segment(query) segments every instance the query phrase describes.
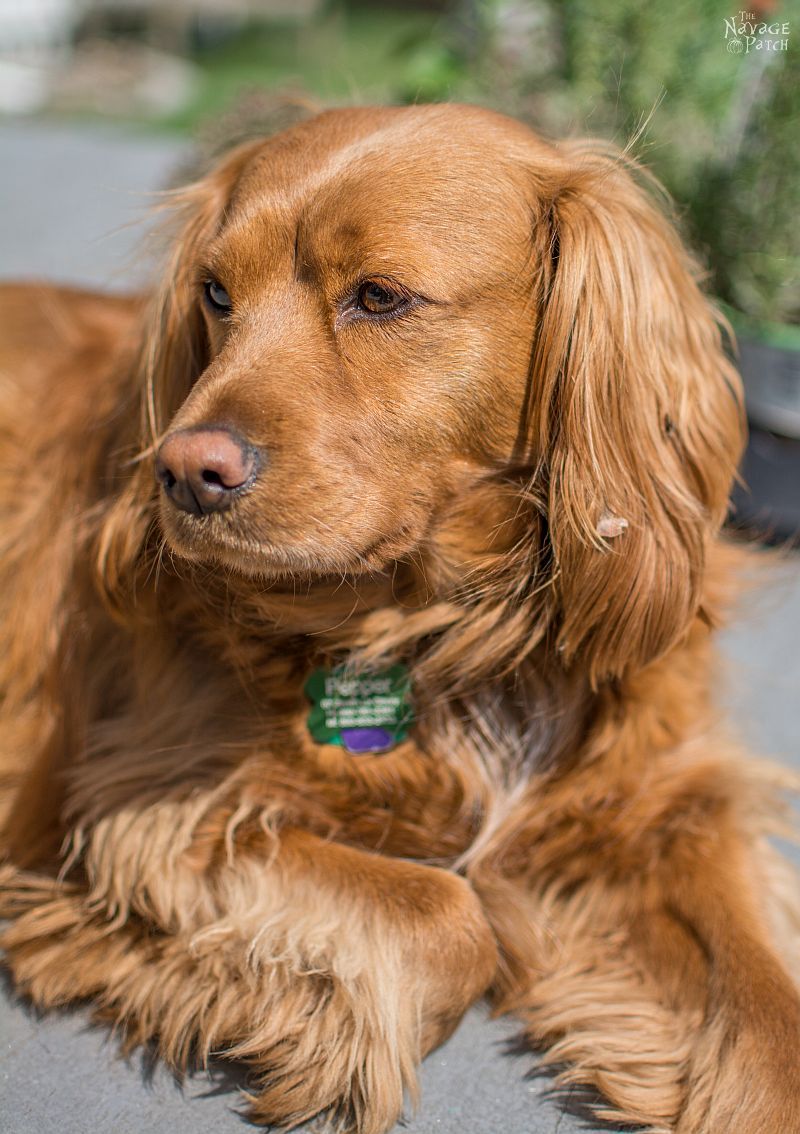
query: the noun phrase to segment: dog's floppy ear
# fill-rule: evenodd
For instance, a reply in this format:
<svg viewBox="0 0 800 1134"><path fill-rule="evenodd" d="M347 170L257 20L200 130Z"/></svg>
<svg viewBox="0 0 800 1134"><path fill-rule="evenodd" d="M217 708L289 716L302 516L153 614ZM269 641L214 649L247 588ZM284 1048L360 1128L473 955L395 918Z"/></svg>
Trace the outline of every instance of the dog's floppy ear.
<svg viewBox="0 0 800 1134"><path fill-rule="evenodd" d="M546 193L537 239L542 274L529 406L531 457L548 493L547 514L559 604L558 645L567 664L580 657L595 682L647 663L668 649L684 632L701 604L706 546L722 521L744 434L739 378L723 354L719 325L697 284L695 269L673 229L638 180L634 163L587 143L570 143L559 149L561 160Z"/></svg>
<svg viewBox="0 0 800 1134"><path fill-rule="evenodd" d="M173 235L170 254L162 271L161 284L143 318L140 347L130 377L140 404L139 420L125 436L113 438L111 465L106 474L115 491L109 496L109 506L98 535L97 570L99 589L113 611L122 613L136 589L136 580L153 521L156 493L151 457L170 421L208 362L208 345L201 307L202 255L221 223L236 182L250 156L264 144L263 139L237 147L211 172L194 182L167 195L165 203Z"/></svg>
<svg viewBox="0 0 800 1134"><path fill-rule="evenodd" d="M166 204L175 233L171 253L162 275L162 281L149 315L141 362L142 380L148 398L146 426L152 443L163 431L208 362L208 347L200 300L202 254L222 222L227 204L246 161L264 144L262 139L233 149L221 163L200 179L169 194Z"/></svg>

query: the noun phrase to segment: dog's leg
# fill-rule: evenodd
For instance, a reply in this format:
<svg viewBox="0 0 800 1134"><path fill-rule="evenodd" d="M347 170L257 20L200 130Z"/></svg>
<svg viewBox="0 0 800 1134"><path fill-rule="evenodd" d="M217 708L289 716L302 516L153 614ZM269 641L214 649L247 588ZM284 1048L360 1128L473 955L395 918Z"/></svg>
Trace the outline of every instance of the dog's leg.
<svg viewBox="0 0 800 1134"><path fill-rule="evenodd" d="M707 1000L702 1026L691 1050L684 1101L676 1127L678 1134L760 1134L769 1131L800 1134L800 996L774 946L773 912L770 893L758 891L767 883L766 871L757 867L757 849L747 846L734 830L723 831L712 855L706 847L687 847L676 863L677 874L663 887L667 915L696 935L707 964ZM656 935L651 935L650 948L655 964L667 969L675 962Z"/></svg>
<svg viewBox="0 0 800 1134"><path fill-rule="evenodd" d="M560 1082L591 1084L610 1104L598 1112L613 1120L642 1123L649 1130L679 1134L798 1134L800 1130L800 997L779 953L788 929L799 936L798 889L790 896L785 879L777 884L772 850L759 838L744 813L711 784L703 795L697 782L684 794L662 795L657 809L630 796L620 807L611 793L598 800L596 814L576 806L560 825L544 800L539 804L562 851L558 864L549 861L548 834L529 828L528 871L519 874L520 843L505 861L517 863L512 876L492 878L484 863L475 868L473 881L502 948L505 977L498 984L498 1007L520 1014L532 1045L546 1050L545 1061L561 1069ZM647 800L648 784L641 784L641 800ZM651 807L650 822L640 822Z"/></svg>
<svg viewBox="0 0 800 1134"><path fill-rule="evenodd" d="M414 1095L416 1062L449 1034L471 1002L481 995L493 977L496 963L495 941L469 885L453 873L355 850L296 830L285 830L271 843L250 836L247 847L216 866L196 861L169 875L167 885L183 889L181 913L171 913L171 933L129 910L114 921L87 893L25 878L8 879L6 906L18 915L2 941L16 981L43 1008L87 996L100 1003L102 1016L123 1028L132 1044L155 1041L164 1057L174 1065L216 1054L249 1062L261 1090L251 1101L251 1114L257 1121L296 1124L328 1108L358 1134L379 1134L392 1126L402 1110L404 1089Z"/></svg>

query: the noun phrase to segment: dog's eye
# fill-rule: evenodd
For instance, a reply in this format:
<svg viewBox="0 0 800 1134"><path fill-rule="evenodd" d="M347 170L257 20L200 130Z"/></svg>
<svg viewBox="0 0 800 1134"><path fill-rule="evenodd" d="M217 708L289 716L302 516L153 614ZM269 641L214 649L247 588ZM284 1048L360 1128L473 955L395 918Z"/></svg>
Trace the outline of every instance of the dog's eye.
<svg viewBox="0 0 800 1134"><path fill-rule="evenodd" d="M204 283L204 292L206 300L211 309L216 312L226 314L230 313L232 306L231 298L225 289L219 282L213 279L207 279Z"/></svg>
<svg viewBox="0 0 800 1134"><path fill-rule="evenodd" d="M406 296L384 284L374 281L367 281L360 286L357 297L359 307L364 311L370 314L384 314L396 311L405 305L408 301Z"/></svg>

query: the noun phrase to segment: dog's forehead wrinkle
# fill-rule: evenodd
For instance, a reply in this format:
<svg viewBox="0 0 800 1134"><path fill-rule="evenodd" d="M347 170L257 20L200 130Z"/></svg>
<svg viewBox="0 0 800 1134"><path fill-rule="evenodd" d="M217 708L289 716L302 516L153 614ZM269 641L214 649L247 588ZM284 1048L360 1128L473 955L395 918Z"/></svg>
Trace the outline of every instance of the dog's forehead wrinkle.
<svg viewBox="0 0 800 1134"><path fill-rule="evenodd" d="M228 266L230 270L243 274L252 272L256 261L268 266L272 263L292 263L297 235L296 216L276 197L261 211L231 212L209 249L209 256Z"/></svg>
<svg viewBox="0 0 800 1134"><path fill-rule="evenodd" d="M518 179L513 145L508 149L485 144L471 146L469 138L436 131L436 147L431 148L429 115L422 115L422 125L414 118L392 121L359 137L342 139L335 148L295 148L275 161L268 142L242 174L232 197L221 232L238 235L256 231L263 236L273 229L312 236L316 230L331 231L336 225L340 241L351 239L363 230L365 221L382 221L388 228L419 236L421 244L433 238L452 243L454 225L458 226L459 239L502 239L525 226L524 203L521 199L517 210L510 206L510 190ZM422 183L426 193L417 191Z"/></svg>
<svg viewBox="0 0 800 1134"><path fill-rule="evenodd" d="M272 161L269 145L252 159L240 179L230 205L230 221L241 224L264 215L270 216L276 213L298 212L320 190L356 162L360 156L380 149L380 136L383 131L375 131L370 134L346 145L319 155L314 163L310 162L311 155L301 150L290 155L289 160L282 163Z"/></svg>

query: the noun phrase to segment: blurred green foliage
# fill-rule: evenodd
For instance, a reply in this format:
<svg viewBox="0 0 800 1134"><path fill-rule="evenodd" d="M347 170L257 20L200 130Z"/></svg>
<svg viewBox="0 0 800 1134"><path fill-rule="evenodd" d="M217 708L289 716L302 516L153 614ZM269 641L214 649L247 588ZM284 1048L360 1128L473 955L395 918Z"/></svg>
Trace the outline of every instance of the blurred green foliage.
<svg viewBox="0 0 800 1134"><path fill-rule="evenodd" d="M440 97L448 85L447 66L453 67L452 81L459 80L459 60L438 46L444 21L440 10L401 5L377 6L373 4L337 1L325 4L310 23L285 20L258 22L232 37L195 46L192 55L201 75L197 95L180 113L162 121L162 125L189 130L209 116L226 111L241 93L255 87L301 90L325 103L407 101L419 96Z"/></svg>
<svg viewBox="0 0 800 1134"><path fill-rule="evenodd" d="M783 54L779 62L754 77L750 112L742 119L740 135L730 140L730 149L717 160L707 160L707 178L693 201L695 232L704 239L717 291L735 307L761 320L800 323L800 50Z"/></svg>
<svg viewBox="0 0 800 1134"><path fill-rule="evenodd" d="M709 264L712 285L725 301L756 318L800 322L800 5L796 1L774 5L772 13L756 20L789 25L788 50L729 51L724 22L740 15L737 0L675 0L667 6L634 0L478 0L459 6L479 31L473 39L480 47L472 56L472 74L478 98L525 119L554 137L585 132L610 138L627 146L658 175L675 200L688 237Z"/></svg>

